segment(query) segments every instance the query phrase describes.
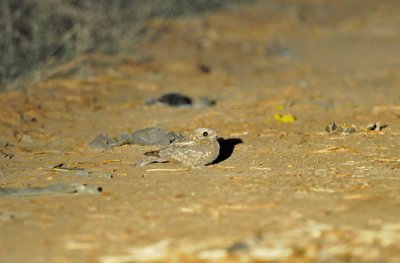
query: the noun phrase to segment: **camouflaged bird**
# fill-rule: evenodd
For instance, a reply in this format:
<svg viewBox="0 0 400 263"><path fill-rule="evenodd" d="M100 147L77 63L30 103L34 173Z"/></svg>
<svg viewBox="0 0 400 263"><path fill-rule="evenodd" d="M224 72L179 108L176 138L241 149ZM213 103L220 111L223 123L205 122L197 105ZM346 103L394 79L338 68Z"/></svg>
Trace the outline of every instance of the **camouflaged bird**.
<svg viewBox="0 0 400 263"><path fill-rule="evenodd" d="M145 153L148 157L136 163L136 165L144 166L151 163L170 162L175 162L188 167L199 168L209 164L216 160L219 154L220 146L217 140L218 138L216 131L206 128L196 128L193 132L191 136L178 139L169 145L160 149L159 150Z"/></svg>

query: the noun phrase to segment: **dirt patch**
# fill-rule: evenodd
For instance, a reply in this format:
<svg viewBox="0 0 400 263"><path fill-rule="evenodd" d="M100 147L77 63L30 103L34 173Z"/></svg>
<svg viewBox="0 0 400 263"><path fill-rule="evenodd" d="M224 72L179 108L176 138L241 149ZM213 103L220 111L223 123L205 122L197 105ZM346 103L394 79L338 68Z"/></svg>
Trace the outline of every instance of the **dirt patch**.
<svg viewBox="0 0 400 263"><path fill-rule="evenodd" d="M0 262L66 262L221 261L231 260L304 262L317 261L381 261L394 262L400 257L399 192L400 89L398 25L400 21L399 4L394 1L340 1L332 4L328 1L262 1L248 7L197 17L188 17L169 21L163 34L141 48L141 55L122 59L97 56L87 56L75 70L33 85L25 92L17 91L0 94L0 188L11 188L76 183L100 186L104 192L98 194L0 198ZM100 133L115 135L155 126L186 135L197 127L208 127L217 130L226 143L219 161L202 169L185 169L175 164L157 164L135 168L132 163L142 157L144 152L158 149L152 146L125 145L102 152L92 151L87 144ZM216 101L215 106L204 108L176 108L163 105L146 105L145 101L168 92L179 92L194 98L207 97ZM48 168L62 163L66 167L113 175L112 179L93 176L85 177ZM325 132L325 128L333 119L341 127L353 127L355 132L347 134ZM377 122L388 126L380 130L368 130L366 125Z"/></svg>

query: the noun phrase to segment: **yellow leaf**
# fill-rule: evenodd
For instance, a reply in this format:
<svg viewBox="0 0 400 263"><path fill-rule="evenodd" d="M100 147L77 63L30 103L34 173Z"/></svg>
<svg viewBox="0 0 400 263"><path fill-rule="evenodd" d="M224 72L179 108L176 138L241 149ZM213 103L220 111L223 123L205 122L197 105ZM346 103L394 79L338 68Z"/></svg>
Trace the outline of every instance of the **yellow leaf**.
<svg viewBox="0 0 400 263"><path fill-rule="evenodd" d="M296 121L296 117L294 115L290 114L283 114L285 115L279 114L275 114L274 117L275 120L278 121L285 123L291 123Z"/></svg>

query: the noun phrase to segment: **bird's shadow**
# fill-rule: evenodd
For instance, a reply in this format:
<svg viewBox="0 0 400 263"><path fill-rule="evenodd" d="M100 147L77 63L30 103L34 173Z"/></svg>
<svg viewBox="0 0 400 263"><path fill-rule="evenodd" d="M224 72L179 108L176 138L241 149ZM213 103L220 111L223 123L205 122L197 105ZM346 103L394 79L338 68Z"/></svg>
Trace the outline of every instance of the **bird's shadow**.
<svg viewBox="0 0 400 263"><path fill-rule="evenodd" d="M212 164L216 164L221 162L227 159L231 156L236 145L239 144L243 143L243 141L239 138L230 138L226 139L222 138L219 138L218 141L220 145L220 152L217 158Z"/></svg>

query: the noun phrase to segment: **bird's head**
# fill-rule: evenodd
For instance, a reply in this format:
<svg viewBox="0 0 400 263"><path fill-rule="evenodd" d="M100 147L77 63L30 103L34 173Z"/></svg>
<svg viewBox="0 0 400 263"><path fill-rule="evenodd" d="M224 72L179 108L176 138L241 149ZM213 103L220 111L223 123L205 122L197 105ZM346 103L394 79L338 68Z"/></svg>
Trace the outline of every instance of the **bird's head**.
<svg viewBox="0 0 400 263"><path fill-rule="evenodd" d="M208 128L198 128L194 130L193 139L199 141L207 140L208 141L212 141L217 140L218 136L216 131Z"/></svg>

